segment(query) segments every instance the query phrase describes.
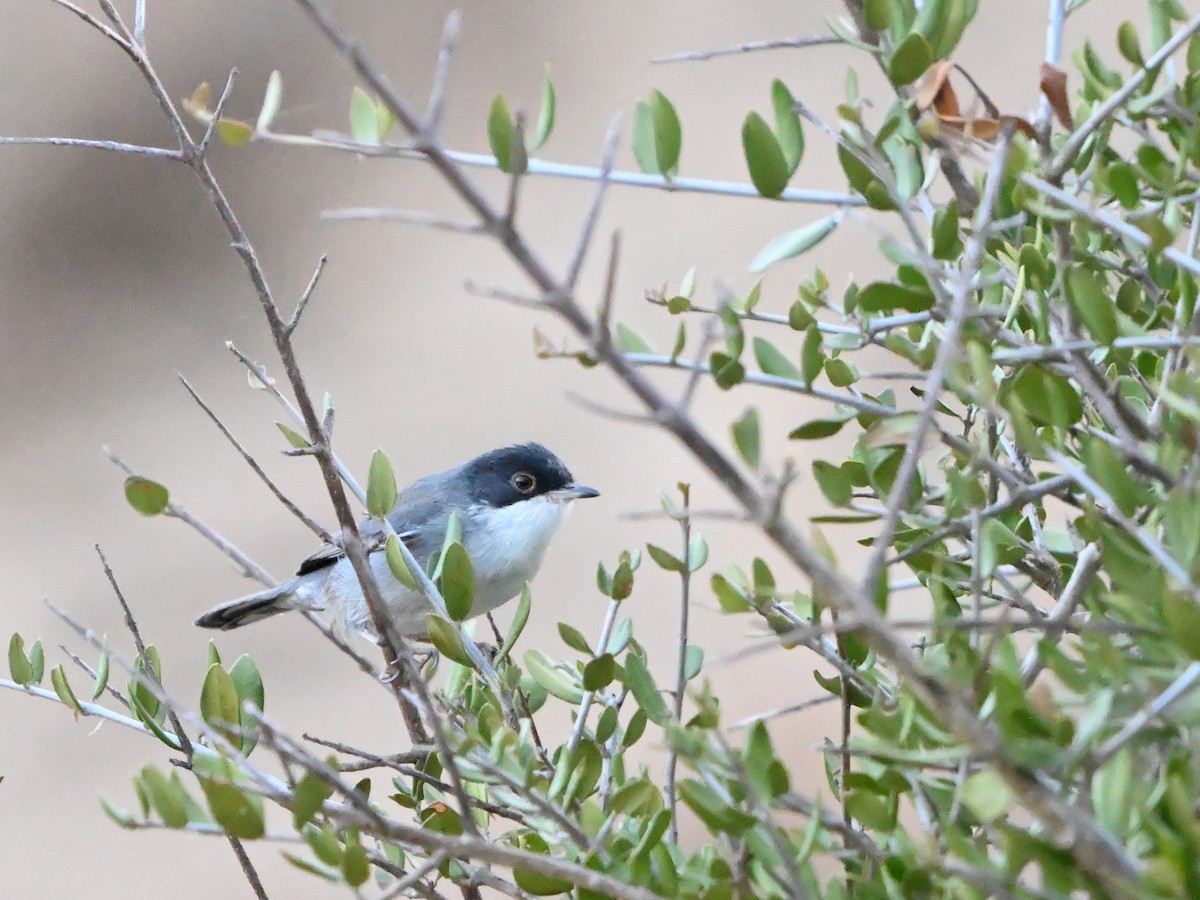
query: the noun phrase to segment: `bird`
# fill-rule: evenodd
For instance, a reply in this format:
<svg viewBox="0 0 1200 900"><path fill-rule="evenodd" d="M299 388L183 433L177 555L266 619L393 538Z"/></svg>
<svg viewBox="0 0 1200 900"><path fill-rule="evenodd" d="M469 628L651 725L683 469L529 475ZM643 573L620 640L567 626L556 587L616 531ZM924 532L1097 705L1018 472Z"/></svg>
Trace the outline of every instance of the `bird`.
<svg viewBox="0 0 1200 900"><path fill-rule="evenodd" d="M456 510L461 522L461 540L471 560L476 582L471 617L492 611L520 593L538 571L550 541L564 521L574 500L600 496L598 490L577 483L561 459L538 443L526 443L494 449L453 468L421 478L401 491L386 519L422 567L442 548L450 515ZM359 633L378 642L374 624L357 577L341 546L329 543L303 561L293 579L263 591L218 605L195 620L198 627L233 630L292 609L321 613L342 634ZM382 549L387 530L377 519L365 518L358 526L383 603L383 615L397 632L413 639L426 637L426 616L433 608L421 592L403 585L392 573Z"/></svg>

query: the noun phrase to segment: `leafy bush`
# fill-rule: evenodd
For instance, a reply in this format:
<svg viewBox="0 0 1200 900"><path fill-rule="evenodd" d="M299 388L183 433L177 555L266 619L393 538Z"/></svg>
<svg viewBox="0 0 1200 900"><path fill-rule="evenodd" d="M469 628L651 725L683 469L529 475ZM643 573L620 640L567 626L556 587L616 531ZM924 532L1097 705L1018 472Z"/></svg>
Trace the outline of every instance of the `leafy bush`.
<svg viewBox="0 0 1200 900"><path fill-rule="evenodd" d="M611 318L613 278L596 317L586 312L574 290L606 184L615 180L698 191L680 166L685 123L661 91L636 105L631 140L641 174L613 172L610 139L593 212L562 280L526 241L515 219L519 180L556 170L533 156L555 128L555 90L547 74L534 128L497 96L485 125L496 166L513 177L507 209L493 208L437 134L448 49L428 117L416 113L323 9L299 2L357 73L347 136L305 138L309 146L427 159L530 280L534 294L521 299L558 315L579 337L576 348L539 343L539 354L608 368L729 491L747 519L804 577L757 559L715 561L693 524L687 485L663 500L681 535L677 548L646 545L599 565L596 583L610 606L598 641L560 625L565 651L521 646L530 594L489 658L459 626L471 603L471 564L451 530L439 565L425 573L394 535L383 549L396 577L419 583L437 609L429 625L446 677L430 682L373 607L414 748L397 756L334 745L331 757L280 731L264 715L264 682L248 657L227 666L213 649L198 711L190 712L161 689L162 660L136 633L138 660L118 661L83 627L79 634L100 651L88 692L74 690L61 664L46 679L44 650L12 636L7 687L57 701L78 715L106 717L165 742L182 769L148 765L135 776L136 811L105 806L117 824L225 832L262 895L240 842L264 838L264 807L283 806L307 847L287 858L319 878L358 887L375 880L387 896L443 892L632 897L1171 897L1200 895L1195 729L1200 723L1200 504L1197 497L1200 385L1195 369L1200 180L1200 23L1173 0L1152 0L1147 34L1128 23L1080 51L1069 76L1056 58L1069 3L1053 2L1041 108L1032 122L996 109L985 95L961 103L970 80L949 61L976 8L968 0L851 0L832 34L888 75L894 95L862 97L852 76L835 123L817 120L794 87L774 82L769 117L750 111L740 126L750 184L702 188L829 204L834 211L768 243L750 266L760 272L810 250L836 229L866 220L885 232L877 250L892 272L836 294L821 270L806 270L787 311L763 312L763 288L704 307L689 272L678 291L653 290L670 353ZM213 135L233 145L298 141L272 130L284 83L273 74L256 123L230 119L205 85L184 106L205 131L198 141L174 110L134 29L103 2L109 25L82 15L133 59L175 124L179 148L103 147L175 158L206 184L255 285L298 407L290 452L317 457L367 597L375 594L342 479L380 519L396 496L389 460L377 453L363 492L330 450L331 410L317 411L291 353L291 338L321 270L292 318L283 316L251 247L204 157ZM833 809L797 792L765 718L734 736L703 673L703 652L688 640L688 603L709 590L728 616L757 621L787 648L816 654L833 674L814 676L844 711L825 758ZM810 472L772 472L769 452L781 444L750 408L718 443L705 435L686 402L700 381L749 397L763 388L821 399L829 410L786 434L812 456ZM621 608L649 563L678 575L682 607L673 684L655 684L638 630ZM808 140L835 141L848 193L792 189ZM813 517L810 538L789 518L784 500L794 480L810 478L837 513ZM181 515L166 488L131 473L125 493L143 515ZM821 532L851 526L870 552L860 573L839 566ZM564 703L575 712L573 733L559 746L543 744L535 721ZM628 763L625 751L650 738L669 747L665 773ZM654 367L692 372L686 399L676 402L645 374ZM900 591L925 599L928 618L900 620L890 610ZM709 840L681 845L676 827L685 810L705 826ZM114 661L131 677L124 695L107 685ZM346 758L384 772L353 783ZM265 371L242 356L256 386L276 390Z"/></svg>

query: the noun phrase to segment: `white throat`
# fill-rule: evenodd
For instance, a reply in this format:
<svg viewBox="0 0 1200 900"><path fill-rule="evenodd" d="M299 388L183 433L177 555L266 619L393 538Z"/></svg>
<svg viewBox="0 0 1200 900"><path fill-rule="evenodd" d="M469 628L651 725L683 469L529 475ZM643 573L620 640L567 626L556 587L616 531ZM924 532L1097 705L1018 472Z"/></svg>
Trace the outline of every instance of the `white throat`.
<svg viewBox="0 0 1200 900"><path fill-rule="evenodd" d="M525 581L531 580L539 569L549 542L568 514L570 503L539 496L498 508L476 507L467 511L464 523L464 541L472 562L476 578L476 604L497 605L517 594Z"/></svg>

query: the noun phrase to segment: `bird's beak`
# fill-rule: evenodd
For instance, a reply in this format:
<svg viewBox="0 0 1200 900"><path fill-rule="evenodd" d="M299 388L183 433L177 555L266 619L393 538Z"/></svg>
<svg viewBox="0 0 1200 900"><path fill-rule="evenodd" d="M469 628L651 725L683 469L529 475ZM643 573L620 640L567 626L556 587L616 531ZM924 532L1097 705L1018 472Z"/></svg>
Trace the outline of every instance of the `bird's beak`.
<svg viewBox="0 0 1200 900"><path fill-rule="evenodd" d="M599 496L599 491L593 488L587 486L576 484L570 484L562 488L549 492L549 496L556 501L569 501L577 499L591 498Z"/></svg>

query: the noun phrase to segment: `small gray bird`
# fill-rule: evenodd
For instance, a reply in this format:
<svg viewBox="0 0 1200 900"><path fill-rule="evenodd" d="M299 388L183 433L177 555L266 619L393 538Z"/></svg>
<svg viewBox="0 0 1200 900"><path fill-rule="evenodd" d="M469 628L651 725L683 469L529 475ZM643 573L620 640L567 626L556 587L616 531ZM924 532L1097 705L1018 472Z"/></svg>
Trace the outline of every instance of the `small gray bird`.
<svg viewBox="0 0 1200 900"><path fill-rule="evenodd" d="M462 526L462 541L472 561L476 584L471 616L486 614L514 597L537 572L550 540L564 520L573 500L598 496L598 490L575 483L567 467L553 454L535 442L493 450L455 468L420 479L400 492L387 519L422 567L441 548L451 510L457 510ZM357 578L341 547L329 544L303 562L295 578L273 588L217 606L196 620L198 626L229 630L296 608L323 613L343 633L361 632L375 638L374 626ZM384 601L385 612L401 635L417 637L425 636L425 617L432 609L421 594L396 581L381 550L384 528L368 518L358 525L365 544L373 550L368 558Z"/></svg>

